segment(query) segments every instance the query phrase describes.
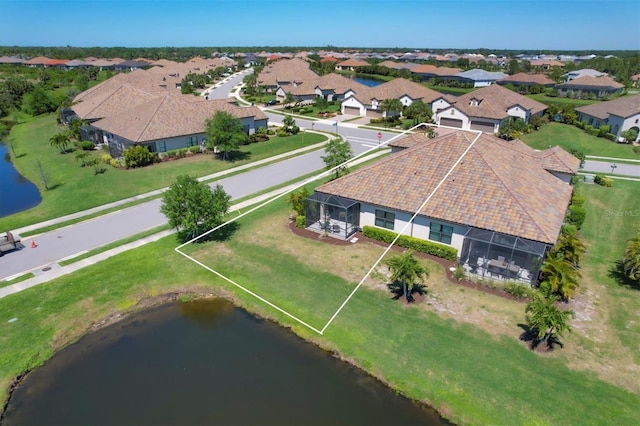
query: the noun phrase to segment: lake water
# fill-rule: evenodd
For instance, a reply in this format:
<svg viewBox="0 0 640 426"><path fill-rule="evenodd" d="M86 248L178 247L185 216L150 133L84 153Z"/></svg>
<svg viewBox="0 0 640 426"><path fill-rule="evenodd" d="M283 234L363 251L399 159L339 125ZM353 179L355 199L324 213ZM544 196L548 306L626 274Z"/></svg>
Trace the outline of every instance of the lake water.
<svg viewBox="0 0 640 426"><path fill-rule="evenodd" d="M111 424L125 425L192 424L221 425L418 425L447 424L435 411L399 396L376 380L271 322L260 320L221 299L170 304L139 313L125 320L86 336L57 354L42 367L30 373L12 395L3 424L8 425L59 424L70 425Z"/></svg>
<svg viewBox="0 0 640 426"><path fill-rule="evenodd" d="M385 82L383 81L378 80L362 77L356 77L355 75L352 79L357 82L361 84L365 85L369 87L375 87Z"/></svg>
<svg viewBox="0 0 640 426"><path fill-rule="evenodd" d="M19 174L11 162L8 147L0 143L0 175L0 217L4 217L34 207L40 203L42 199L38 189L35 185Z"/></svg>

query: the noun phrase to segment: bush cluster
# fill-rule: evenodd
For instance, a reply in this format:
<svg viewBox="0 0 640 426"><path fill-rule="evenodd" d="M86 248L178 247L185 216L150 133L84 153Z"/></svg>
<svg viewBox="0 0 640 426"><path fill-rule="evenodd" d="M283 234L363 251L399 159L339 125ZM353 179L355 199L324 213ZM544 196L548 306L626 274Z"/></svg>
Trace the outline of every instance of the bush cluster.
<svg viewBox="0 0 640 426"><path fill-rule="evenodd" d="M613 179L612 179L600 174L597 174L594 179L594 182L599 185L607 187L612 187L613 185Z"/></svg>
<svg viewBox="0 0 640 426"><path fill-rule="evenodd" d="M457 258L457 249L441 244L405 235L401 235L398 239L396 243L398 246L429 254L449 260L455 261ZM388 243L391 243L397 235L397 233L384 229L368 226L363 226L363 236Z"/></svg>
<svg viewBox="0 0 640 426"><path fill-rule="evenodd" d="M523 284L513 281L508 281L504 283L503 290L507 293L517 298L525 298L532 299L536 291L528 285Z"/></svg>
<svg viewBox="0 0 640 426"><path fill-rule="evenodd" d="M305 215L300 215L296 216L296 227L301 228L305 228L306 224L306 220Z"/></svg>
<svg viewBox="0 0 640 426"><path fill-rule="evenodd" d="M566 221L568 224L573 225L579 230L581 227L586 217L586 210L583 206L571 205L569 208L569 212L567 216Z"/></svg>
<svg viewBox="0 0 640 426"><path fill-rule="evenodd" d="M123 155L126 168L132 168L143 167L160 161L159 156L155 153L150 152L147 147L139 145L125 149Z"/></svg>

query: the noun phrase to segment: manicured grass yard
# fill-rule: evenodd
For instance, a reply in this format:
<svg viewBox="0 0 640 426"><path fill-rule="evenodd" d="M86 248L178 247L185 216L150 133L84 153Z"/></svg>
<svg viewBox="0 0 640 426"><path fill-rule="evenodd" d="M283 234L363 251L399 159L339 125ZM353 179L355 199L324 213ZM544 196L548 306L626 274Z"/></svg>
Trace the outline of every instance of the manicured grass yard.
<svg viewBox="0 0 640 426"><path fill-rule="evenodd" d="M181 174L188 174L200 177L320 142L326 137L316 134L301 134L284 138L275 137L271 141L241 146L240 151L247 154L247 158L232 162L219 160L210 154L201 154L175 161L170 161L143 168L126 170L113 168L108 165L105 174L95 175L92 167L82 168L74 158L74 153L62 154L57 150L50 146L49 138L60 130L56 125L54 115L49 115L14 127L11 135L17 157L12 160L22 175L38 186L42 194L43 200L41 204L31 210L0 219L0 229L12 229L86 209L168 186ZM40 177L36 163L39 159L53 189L46 191ZM103 155L103 151L97 151L95 155Z"/></svg>
<svg viewBox="0 0 640 426"><path fill-rule="evenodd" d="M559 123L552 122L543 126L540 130L521 136L521 140L534 149L546 149L551 146L558 145L565 149L575 148L583 152L587 155L603 156L608 157L634 159L640 160L640 152L634 152L631 145L616 143L603 138L593 137L577 127Z"/></svg>
<svg viewBox="0 0 640 426"><path fill-rule="evenodd" d="M296 333L356 363L413 398L430 403L455 422L477 424L636 424L640 423L638 384L616 386L617 380L602 374L608 381L598 379L581 358L568 364L567 354L586 352L606 365L609 360L600 354L600 343L581 337L582 327L564 340L566 347L549 354L535 354L517 339L525 305L443 282L443 268L429 262L432 272L428 284L432 292L423 304L408 306L391 299L384 286L386 270L382 268L360 289L322 337L281 314L174 252L175 239L171 237L117 256L68 276L0 300L0 383L4 391L11 377L46 360L53 352L73 340L104 316L131 309L140 298L183 289L216 294L226 293L250 311L274 319ZM254 218L248 218L228 241L190 245L190 253L273 299L273 303L297 309L312 321L320 320L362 275L381 250L361 243L340 248L293 235L285 227L288 207L278 200ZM637 188L621 199L629 188L617 183L613 189L586 187L589 213L584 233L588 240L604 236L606 225L593 207L610 201L612 209L639 199ZM638 291L619 288L612 284L593 282L597 286L614 288L604 314L604 331L613 332L606 315L616 309L617 291L628 291L628 306L637 309ZM610 359L609 366L632 381L637 375L638 362L629 364L626 357ZM612 338L627 354L637 341L637 331L630 329L627 340ZM624 318L610 321L624 333ZM637 321L631 308L627 320ZM615 230L623 230L626 222L616 225ZM601 249L589 251L596 257ZM603 237L603 244L609 244L609 237ZM479 325L468 324L472 317ZM604 261L616 259L613 253ZM613 191L605 196L598 191ZM17 322L6 322L16 316Z"/></svg>

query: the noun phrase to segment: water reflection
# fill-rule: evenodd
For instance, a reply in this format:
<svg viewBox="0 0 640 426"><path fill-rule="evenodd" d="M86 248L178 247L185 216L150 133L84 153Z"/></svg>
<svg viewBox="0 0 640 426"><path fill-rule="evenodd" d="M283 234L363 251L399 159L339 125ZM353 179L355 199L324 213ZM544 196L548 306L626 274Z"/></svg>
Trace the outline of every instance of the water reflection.
<svg viewBox="0 0 640 426"><path fill-rule="evenodd" d="M176 303L147 311L87 336L55 356L41 368L31 373L13 394L4 421L8 425L55 424L136 424L193 424L354 425L443 424L437 413L403 398L363 373L268 321L255 321L254 317L224 301Z"/></svg>
<svg viewBox="0 0 640 426"><path fill-rule="evenodd" d="M0 155L5 159L0 164L0 217L6 216L26 210L34 207L40 203L42 199L38 189L34 184L18 173L11 161L7 146L0 143Z"/></svg>

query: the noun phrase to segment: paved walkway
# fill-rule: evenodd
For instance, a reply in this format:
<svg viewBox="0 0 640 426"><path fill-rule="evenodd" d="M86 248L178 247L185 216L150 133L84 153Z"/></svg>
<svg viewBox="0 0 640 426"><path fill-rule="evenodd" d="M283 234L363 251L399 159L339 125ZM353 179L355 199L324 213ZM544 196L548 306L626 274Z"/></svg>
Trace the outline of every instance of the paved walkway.
<svg viewBox="0 0 640 426"><path fill-rule="evenodd" d="M22 234L54 225L63 223L128 204L137 201L142 200L159 195L166 191L169 188L163 188L100 206L57 218L34 224L14 230L15 233ZM325 142L298 149L257 161L198 178L199 182L213 180L251 168L268 164L269 163L278 161L282 159L322 148Z"/></svg>

